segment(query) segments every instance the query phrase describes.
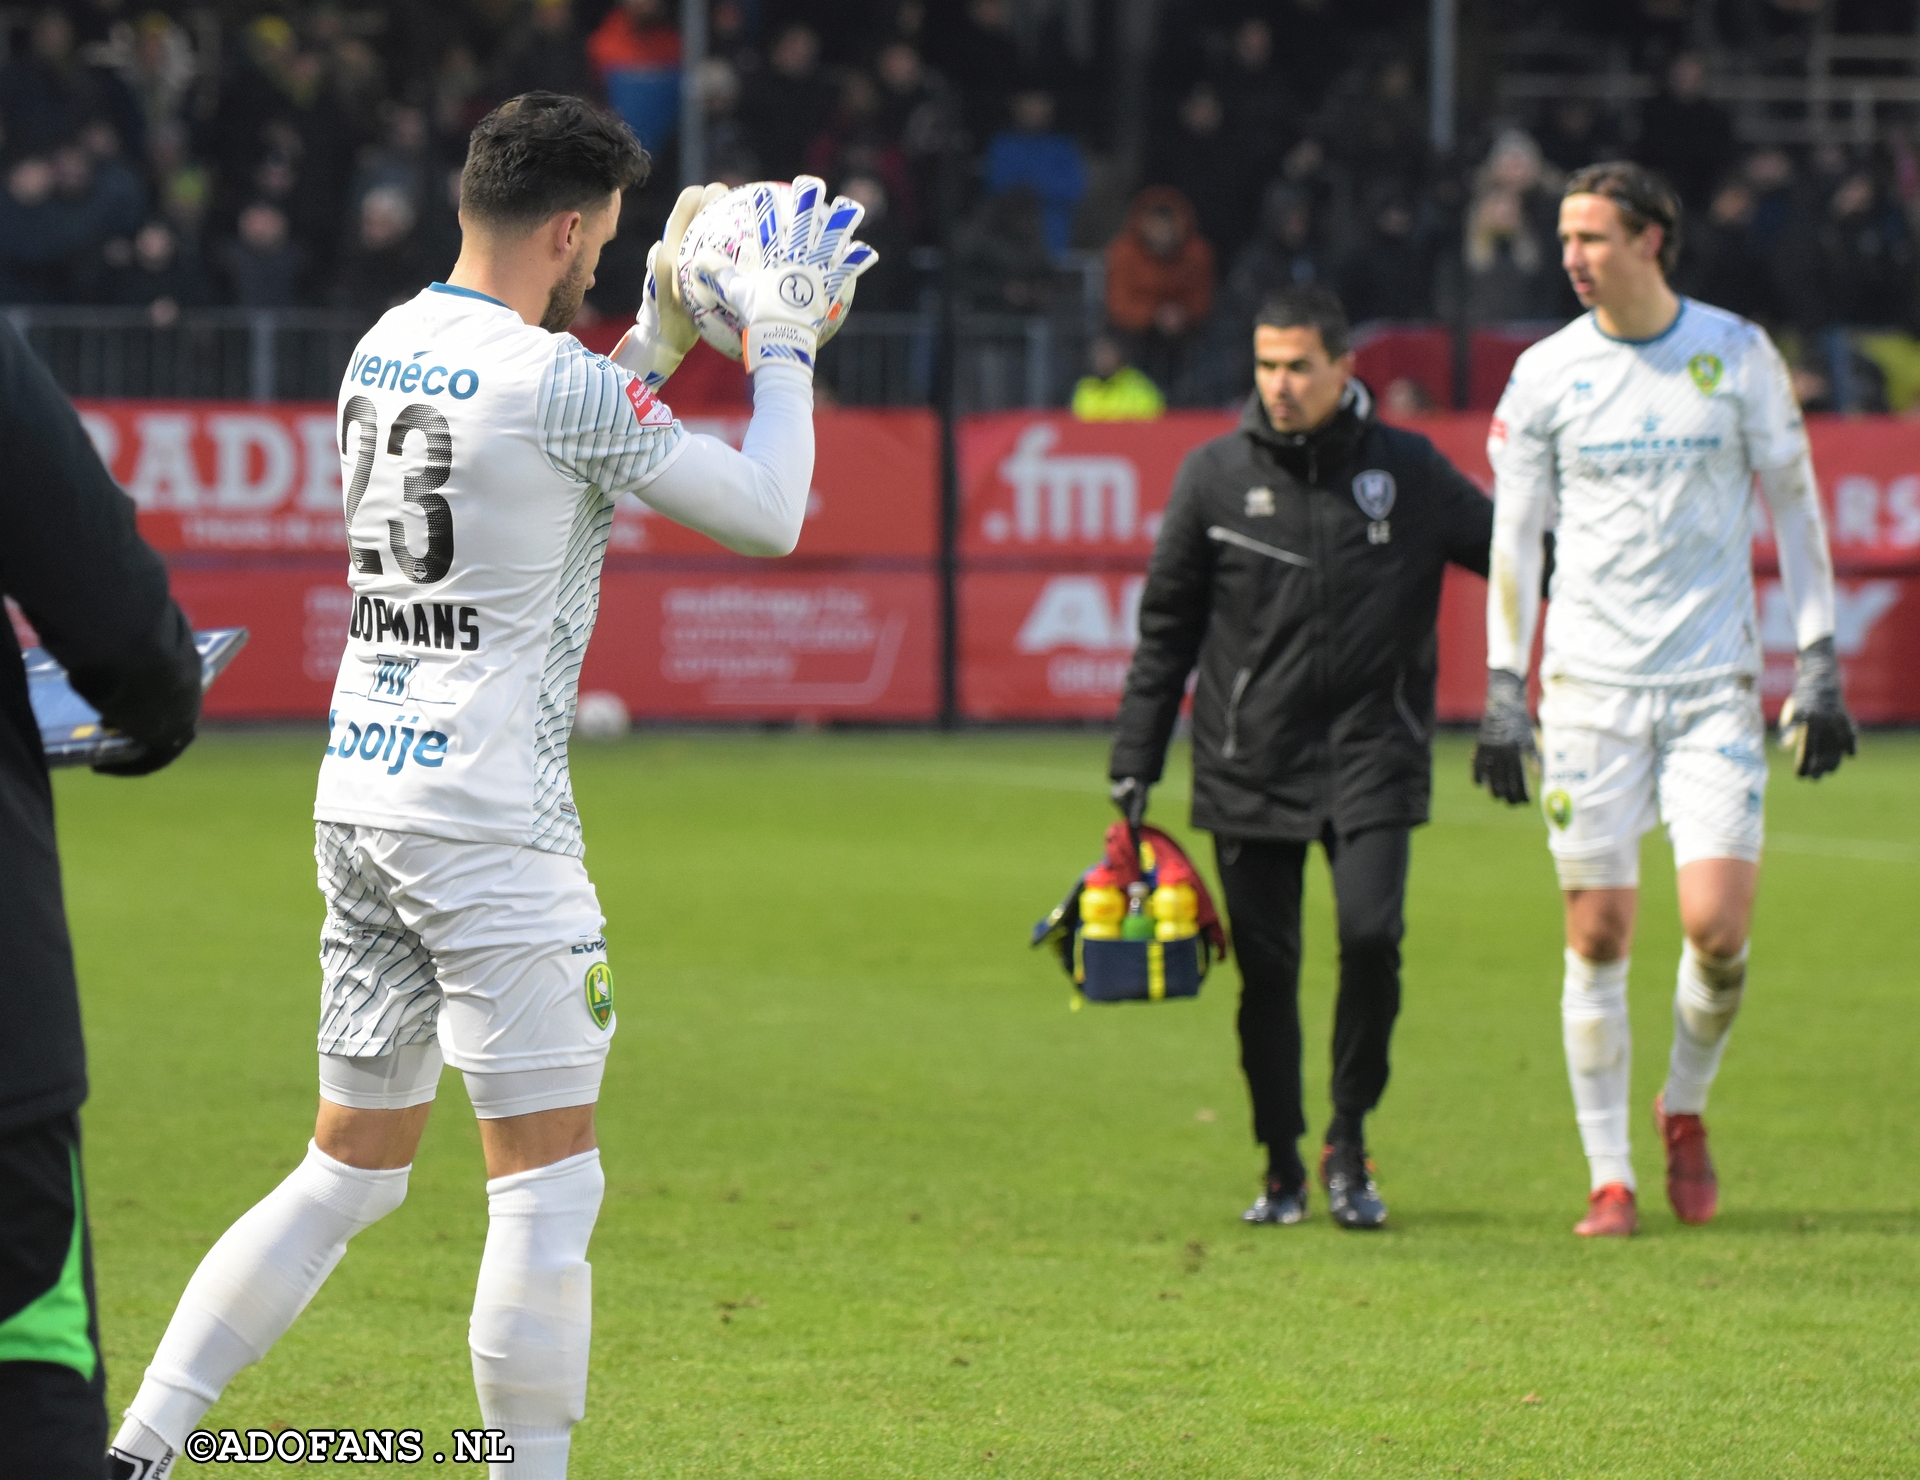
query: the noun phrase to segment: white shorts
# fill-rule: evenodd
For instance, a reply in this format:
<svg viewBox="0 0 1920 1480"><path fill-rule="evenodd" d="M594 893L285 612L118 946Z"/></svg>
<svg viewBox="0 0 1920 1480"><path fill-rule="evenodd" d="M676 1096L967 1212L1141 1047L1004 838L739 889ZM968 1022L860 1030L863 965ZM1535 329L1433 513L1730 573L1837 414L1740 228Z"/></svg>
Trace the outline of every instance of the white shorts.
<svg viewBox="0 0 1920 1480"><path fill-rule="evenodd" d="M1756 687L1751 680L1736 678L1665 688L1615 686L1557 677L1546 680L1540 711L1543 771L1542 802L1561 887L1567 890L1637 886L1640 836L1664 821L1678 866L1711 857L1759 862L1764 839L1765 729Z"/></svg>
<svg viewBox="0 0 1920 1480"><path fill-rule="evenodd" d="M327 912L321 935L322 990L318 1044L327 1099L364 1108L396 1108L431 1100L443 1061L464 1072L477 1113L488 1118L594 1102L616 1022L598 899L579 858L511 845L452 841L343 823L318 822L315 860Z"/></svg>

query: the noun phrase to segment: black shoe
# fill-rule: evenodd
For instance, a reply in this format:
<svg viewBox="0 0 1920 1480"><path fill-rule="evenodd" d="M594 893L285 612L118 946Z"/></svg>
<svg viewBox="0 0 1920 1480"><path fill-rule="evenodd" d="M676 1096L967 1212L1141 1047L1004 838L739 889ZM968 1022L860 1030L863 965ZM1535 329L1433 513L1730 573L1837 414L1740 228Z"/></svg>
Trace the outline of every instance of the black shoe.
<svg viewBox="0 0 1920 1480"><path fill-rule="evenodd" d="M1372 1167L1361 1148L1328 1146L1322 1149L1321 1180L1328 1194L1330 1215L1339 1226L1349 1229L1369 1230L1382 1228L1387 1218L1387 1209L1372 1178Z"/></svg>
<svg viewBox="0 0 1920 1480"><path fill-rule="evenodd" d="M107 1472L111 1480L166 1480L177 1454L171 1450L163 1460L138 1459L116 1448L109 1448L106 1455Z"/></svg>
<svg viewBox="0 0 1920 1480"><path fill-rule="evenodd" d="M1308 1212L1308 1191L1304 1182L1296 1188L1288 1190L1273 1182L1267 1182L1265 1191L1242 1215L1242 1220L1256 1224L1272 1224L1291 1225L1303 1221Z"/></svg>

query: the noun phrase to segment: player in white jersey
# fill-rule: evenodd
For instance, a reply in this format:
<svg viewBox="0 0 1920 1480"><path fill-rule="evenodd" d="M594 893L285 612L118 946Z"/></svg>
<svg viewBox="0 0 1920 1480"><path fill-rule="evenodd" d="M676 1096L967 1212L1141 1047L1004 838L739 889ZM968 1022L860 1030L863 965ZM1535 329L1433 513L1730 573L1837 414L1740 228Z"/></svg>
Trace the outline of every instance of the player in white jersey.
<svg viewBox="0 0 1920 1480"><path fill-rule="evenodd" d="M653 394L695 339L673 275L681 234L717 186L685 190L652 257L642 315L610 361L565 334L647 157L625 125L575 99L535 92L504 104L475 128L461 184L462 253L451 275L385 315L356 348L340 397L340 436L354 612L334 694L315 810L323 924L319 1115L305 1161L222 1237L192 1277L108 1457L116 1480L161 1477L235 1373L265 1355L344 1255L348 1239L399 1205L444 1063L459 1068L480 1123L490 1216L468 1337L482 1418L513 1456L491 1464L493 1479L565 1476L571 1428L584 1414L591 1315L587 1246L604 1190L592 1115L615 1021L602 913L587 873L567 762L579 670L592 629L614 498L623 492L745 554L784 555L798 540L812 474L812 354L823 324L874 254L849 238L861 212L802 178L788 197L762 191L758 261L718 272L715 287L741 318L756 404L742 451L687 433ZM397 1458L343 1430L310 1461Z"/></svg>
<svg viewBox="0 0 1920 1480"><path fill-rule="evenodd" d="M1855 749L1833 645L1833 579L1806 436L1782 359L1763 331L1739 317L1674 294L1665 280L1679 249L1679 202L1658 178L1635 164L1598 164L1571 177L1560 210L1564 265L1588 314L1522 354L1493 419L1488 446L1497 481L1488 617L1489 696L1474 763L1474 779L1511 804L1528 801L1524 760L1534 751L1525 690L1541 596L1544 536L1552 530L1554 556L1542 662L1543 805L1566 908L1563 1038L1592 1189L1581 1235L1627 1236L1639 1227L1627 1131L1630 1053L1626 985L1637 902L1639 838L1662 820L1674 849L1683 932L1669 1073L1654 1113L1666 1152L1668 1197L1682 1221L1707 1222L1717 1208L1717 1184L1701 1116L1745 987L1748 934L1762 848L1766 764L1758 682L1762 666L1749 547L1755 479L1770 510L1799 650L1796 684L1781 726L1797 741L1799 775L1817 779Z"/></svg>

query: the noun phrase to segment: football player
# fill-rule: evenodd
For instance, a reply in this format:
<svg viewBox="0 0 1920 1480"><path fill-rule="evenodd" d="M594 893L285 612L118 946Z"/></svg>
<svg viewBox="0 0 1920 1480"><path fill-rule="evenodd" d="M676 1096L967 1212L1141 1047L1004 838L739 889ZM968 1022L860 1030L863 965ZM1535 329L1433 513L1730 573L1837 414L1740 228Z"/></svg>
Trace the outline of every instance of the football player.
<svg viewBox="0 0 1920 1480"><path fill-rule="evenodd" d="M1533 751L1525 688L1542 589L1543 535L1554 530L1555 554L1542 664L1543 805L1565 905L1564 1041L1579 1129L1592 1172L1588 1213L1574 1231L1585 1236L1628 1236L1639 1227L1628 1138L1630 1046L1626 989L1637 902L1639 838L1662 820L1674 849L1683 932L1669 1073L1653 1112L1666 1154L1668 1199L1683 1222L1705 1223L1717 1209L1717 1182L1701 1117L1746 985L1748 935L1761 855L1767 766L1759 687L1762 664L1750 550L1754 482L1770 510L1798 651L1796 681L1782 720L1801 777L1820 778L1856 749L1834 646L1833 576L1805 431L1781 357L1762 329L1730 313L1676 295L1666 281L1679 251L1679 202L1658 176L1632 163L1583 168L1568 181L1559 216L1564 265L1587 314L1522 354L1490 425L1496 508L1488 608L1489 690L1473 776L1508 803L1528 801L1524 759Z"/></svg>
<svg viewBox="0 0 1920 1480"><path fill-rule="evenodd" d="M474 129L461 183L462 253L449 277L387 313L358 345L339 396L339 430L354 612L334 694L315 810L318 877L324 897L318 1120L304 1161L221 1237L190 1280L109 1455L115 1477L158 1477L239 1369L262 1358L341 1260L350 1238L399 1206L444 1063L460 1070L481 1127L490 1220L468 1335L481 1415L512 1452L493 1477L562 1477L585 1402L591 1314L588 1244L604 1191L593 1113L616 1016L601 909L588 876L567 759L579 671L593 627L615 496L624 493L744 554L782 556L798 541L813 467L812 358L817 339L871 253L850 239L859 208L825 200L817 179L755 194L757 237L706 279L742 325L755 406L742 450L686 432L653 393L696 337L674 275L681 234L712 188L685 191L653 257L639 323L612 363L565 333L648 160L626 125L574 98L533 92L504 103ZM360 1459L343 1435L331 1459Z"/></svg>

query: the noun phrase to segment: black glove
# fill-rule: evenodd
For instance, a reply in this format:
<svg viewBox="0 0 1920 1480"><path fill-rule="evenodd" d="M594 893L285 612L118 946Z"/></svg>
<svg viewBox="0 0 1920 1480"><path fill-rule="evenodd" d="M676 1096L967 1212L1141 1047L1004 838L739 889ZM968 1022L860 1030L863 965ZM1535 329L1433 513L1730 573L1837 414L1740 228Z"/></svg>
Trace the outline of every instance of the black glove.
<svg viewBox="0 0 1920 1480"><path fill-rule="evenodd" d="M1816 780L1839 767L1843 757L1857 754L1856 731L1842 696L1840 668L1831 635L1808 645L1797 654L1795 685L1781 713L1779 725L1782 742L1795 748L1797 776Z"/></svg>
<svg viewBox="0 0 1920 1480"><path fill-rule="evenodd" d="M1506 670L1492 669L1489 673L1486 706L1472 762L1472 778L1475 785L1485 785L1494 797L1516 806L1530 801L1525 772L1527 758L1538 758L1528 713L1525 678Z"/></svg>
<svg viewBox="0 0 1920 1480"><path fill-rule="evenodd" d="M95 765L92 769L99 774L126 777L138 777L148 775L170 764L192 743L196 732L192 727L161 742L147 744L134 754L121 760Z"/></svg>
<svg viewBox="0 0 1920 1480"><path fill-rule="evenodd" d="M1110 792L1110 797L1129 825L1136 830L1141 826L1147 809L1151 783L1138 777L1126 777L1113 782Z"/></svg>

